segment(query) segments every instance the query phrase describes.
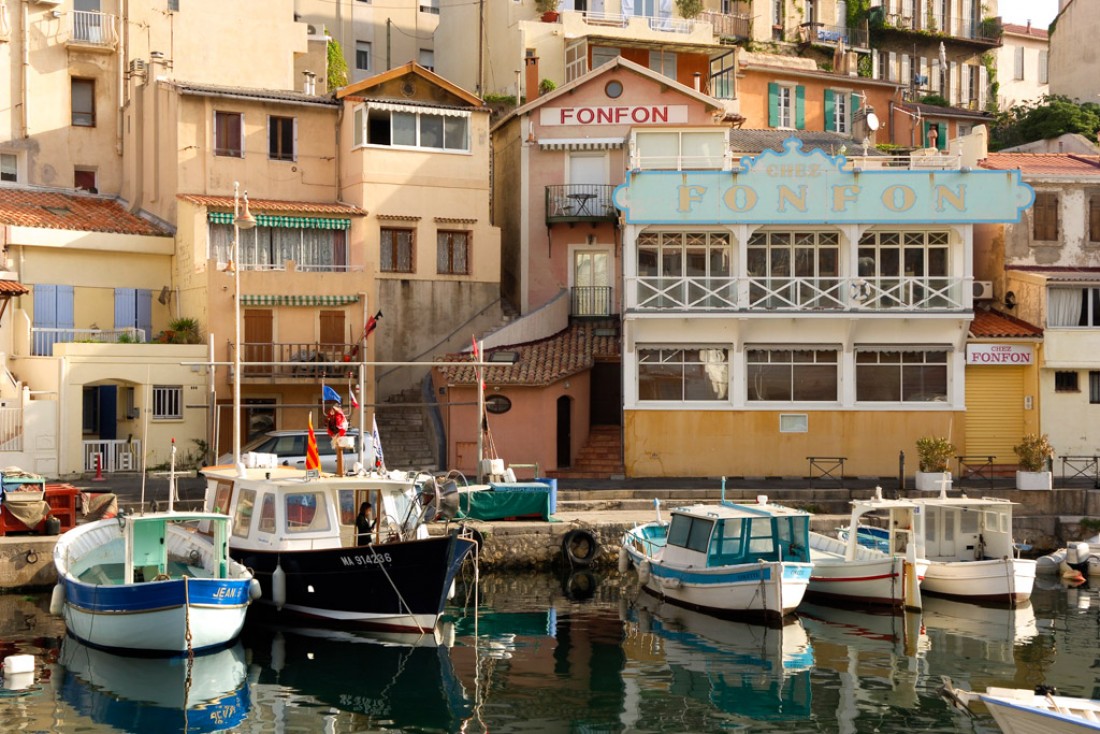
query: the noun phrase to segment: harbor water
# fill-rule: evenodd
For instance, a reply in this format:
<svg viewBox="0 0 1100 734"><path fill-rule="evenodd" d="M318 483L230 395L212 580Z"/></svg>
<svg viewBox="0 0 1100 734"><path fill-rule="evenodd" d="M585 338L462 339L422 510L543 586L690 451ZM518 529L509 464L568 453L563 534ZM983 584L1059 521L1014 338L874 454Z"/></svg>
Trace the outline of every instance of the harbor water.
<svg viewBox="0 0 1100 734"><path fill-rule="evenodd" d="M961 688L1054 686L1064 695L1100 697L1100 589L1041 580L1030 603L1013 609L926 598L922 614L888 615L808 604L783 628L722 620L664 604L638 590L633 577L581 571L564 578L542 573L483 575L476 588L469 577L459 587L440 635L385 637L344 630L281 626L278 621L251 617L237 645L193 660L126 657L92 649L66 637L62 621L48 614L49 594L0 595L0 655L30 654L36 659L33 681L7 681L0 691L0 730L38 732L491 732L997 732L987 711L960 712L940 695L945 677Z"/></svg>

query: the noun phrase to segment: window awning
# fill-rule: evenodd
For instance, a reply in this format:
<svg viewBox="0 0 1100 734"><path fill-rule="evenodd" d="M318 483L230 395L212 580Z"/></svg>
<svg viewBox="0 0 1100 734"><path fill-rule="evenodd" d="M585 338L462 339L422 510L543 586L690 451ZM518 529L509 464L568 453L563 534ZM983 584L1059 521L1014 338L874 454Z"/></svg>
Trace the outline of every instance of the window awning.
<svg viewBox="0 0 1100 734"><path fill-rule="evenodd" d="M350 219L346 219L315 217L302 217L274 215L254 214L258 225L268 227L316 229L339 230L345 230L350 228ZM234 216L232 212L208 212L208 222L216 224L227 224L232 225Z"/></svg>
<svg viewBox="0 0 1100 734"><path fill-rule="evenodd" d="M461 109L404 104L370 101L366 103L370 109L395 112L415 113L468 118L472 115L469 110Z"/></svg>
<svg viewBox="0 0 1100 734"><path fill-rule="evenodd" d="M343 306L359 302L360 295L275 295L241 294L240 301L242 306L299 306L312 307L323 306L332 307Z"/></svg>
<svg viewBox="0 0 1100 734"><path fill-rule="evenodd" d="M542 150L600 150L621 148L625 141L621 138L558 138L556 139L546 139L537 141Z"/></svg>

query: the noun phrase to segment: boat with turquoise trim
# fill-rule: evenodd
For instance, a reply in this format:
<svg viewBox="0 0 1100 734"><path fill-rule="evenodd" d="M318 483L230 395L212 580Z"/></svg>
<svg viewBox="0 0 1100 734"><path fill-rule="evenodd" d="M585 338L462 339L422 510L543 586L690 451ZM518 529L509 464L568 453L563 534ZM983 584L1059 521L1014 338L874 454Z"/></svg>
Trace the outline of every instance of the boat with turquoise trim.
<svg viewBox="0 0 1100 734"><path fill-rule="evenodd" d="M806 591L812 571L808 538L810 515L805 511L769 503L766 496L759 496L757 504L738 504L726 501L724 497L719 504L700 504L671 508L669 522L661 519L659 501L656 520L631 528L622 538L621 566L634 566L643 590L669 602L718 616L755 617L777 622L796 610Z"/></svg>

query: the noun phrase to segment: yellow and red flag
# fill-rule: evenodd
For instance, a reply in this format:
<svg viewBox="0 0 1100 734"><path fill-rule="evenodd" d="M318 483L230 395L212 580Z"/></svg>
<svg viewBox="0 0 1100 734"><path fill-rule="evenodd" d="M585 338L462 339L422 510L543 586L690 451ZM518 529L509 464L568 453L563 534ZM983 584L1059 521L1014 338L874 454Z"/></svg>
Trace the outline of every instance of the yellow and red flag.
<svg viewBox="0 0 1100 734"><path fill-rule="evenodd" d="M308 421L308 433L306 459L306 469L320 469L320 464L319 453L312 423L312 414L310 413Z"/></svg>

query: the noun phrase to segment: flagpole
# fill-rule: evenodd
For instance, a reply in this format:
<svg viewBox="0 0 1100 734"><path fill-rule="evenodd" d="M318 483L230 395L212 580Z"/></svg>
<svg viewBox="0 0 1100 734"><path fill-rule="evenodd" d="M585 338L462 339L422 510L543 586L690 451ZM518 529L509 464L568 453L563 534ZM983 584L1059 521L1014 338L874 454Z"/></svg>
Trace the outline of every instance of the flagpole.
<svg viewBox="0 0 1100 734"><path fill-rule="evenodd" d="M367 466L365 459L365 443L367 435L365 431L365 404L361 402L359 412L359 465L366 470ZM365 353L358 367L358 381L359 386L365 385Z"/></svg>
<svg viewBox="0 0 1100 734"><path fill-rule="evenodd" d="M480 484L484 482L483 461L484 438L483 419L485 406L484 383L484 367L480 365L483 344L475 344L477 348L474 357L478 361L477 372L478 406L477 425L477 483Z"/></svg>

